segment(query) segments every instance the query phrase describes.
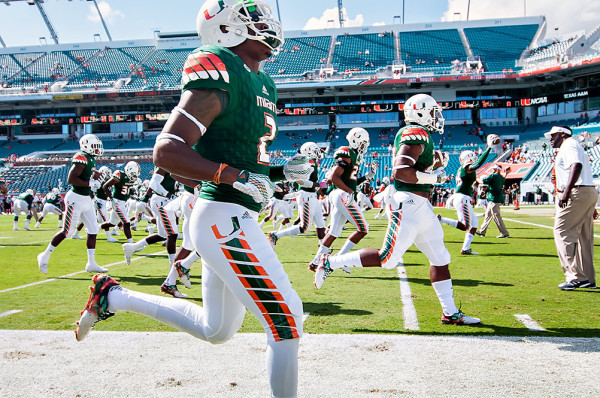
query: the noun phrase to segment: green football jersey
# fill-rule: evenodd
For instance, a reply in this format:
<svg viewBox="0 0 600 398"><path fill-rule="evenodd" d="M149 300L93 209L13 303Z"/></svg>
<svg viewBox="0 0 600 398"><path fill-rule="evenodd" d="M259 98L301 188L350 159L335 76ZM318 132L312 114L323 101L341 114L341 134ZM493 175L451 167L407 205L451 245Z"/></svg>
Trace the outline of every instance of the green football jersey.
<svg viewBox="0 0 600 398"><path fill-rule="evenodd" d="M227 48L216 46L203 46L193 51L188 57L184 65L182 81L184 91L192 89L215 89L227 92L229 99L227 106L213 122L193 148L203 157L218 163L226 163L233 167L255 173L269 175L270 156L267 148L275 138L277 131L276 117L277 113L276 105L277 99L276 88L272 79L263 71L255 73L236 55ZM217 184L209 181L202 184L200 197L206 199L239 204L254 211L259 211L262 205L256 202L249 196L227 184Z"/></svg>
<svg viewBox="0 0 600 398"><path fill-rule="evenodd" d="M476 172L474 171L470 173L466 173L465 167L461 166L457 172L456 177L456 193L460 193L468 196L472 196L474 191L473 190L473 185L476 180Z"/></svg>
<svg viewBox="0 0 600 398"><path fill-rule="evenodd" d="M430 172L434 162L434 147L430 132L426 128L419 125L407 125L399 130L395 137L394 150L394 154L398 153L402 145L413 145L417 144L424 145L423 151L416 160L416 162L412 167L418 171L423 172ZM397 191L422 192L429 192L432 184L427 184L407 183L403 182L398 179L394 179L394 185Z"/></svg>
<svg viewBox="0 0 600 398"><path fill-rule="evenodd" d="M129 178L124 171L116 170L112 175L112 179L119 180L116 184L112 186L113 190L112 192L113 198L118 199L123 201L127 201L131 194L131 190L133 185L135 181Z"/></svg>
<svg viewBox="0 0 600 398"><path fill-rule="evenodd" d="M167 172L164 176L163 179L160 184L168 193L170 195L175 195L176 191L176 187L177 181L172 177L170 173ZM158 169L159 168L155 168L155 173ZM157 194L159 193L154 192Z"/></svg>
<svg viewBox="0 0 600 398"><path fill-rule="evenodd" d="M45 197L45 202L51 204L55 206L58 206L60 203L60 195L50 192Z"/></svg>
<svg viewBox="0 0 600 398"><path fill-rule="evenodd" d="M487 198L490 202L504 204L504 196L503 187L505 182L505 178L499 173L496 172L489 175L483 179L483 183L489 186L487 196Z"/></svg>
<svg viewBox="0 0 600 398"><path fill-rule="evenodd" d="M313 170L312 171L309 177L309 180L314 183L319 181L318 180L318 167L317 162L313 159L309 159L309 163L311 164ZM317 188L313 187L301 187L300 189L307 192L316 192Z"/></svg>
<svg viewBox="0 0 600 398"><path fill-rule="evenodd" d="M100 184L100 186L94 193L96 198L103 200L107 200L109 198L108 197L103 188L101 187L113 177L109 176L108 178L101 179L99 180Z"/></svg>
<svg viewBox="0 0 600 398"><path fill-rule="evenodd" d="M26 192L25 192L18 195L17 198L18 199L24 200L28 204L28 208L30 208L34 200L34 196Z"/></svg>
<svg viewBox="0 0 600 398"><path fill-rule="evenodd" d="M89 182L95 169L96 164L94 156L88 154L80 151L76 153L73 157L71 161L71 167L75 164L84 164L85 168L84 169L79 177L84 181ZM72 186L71 189L74 192L81 195L89 196L91 192L90 186Z"/></svg>
<svg viewBox="0 0 600 398"><path fill-rule="evenodd" d="M359 165L357 161L357 154L355 150L346 146L342 146L337 149L334 154L334 161L342 157L349 158L351 162L346 166L339 166L343 167L344 171L340 177L341 180L350 188L356 193L357 181L357 174L359 169ZM334 189L338 189L336 186Z"/></svg>

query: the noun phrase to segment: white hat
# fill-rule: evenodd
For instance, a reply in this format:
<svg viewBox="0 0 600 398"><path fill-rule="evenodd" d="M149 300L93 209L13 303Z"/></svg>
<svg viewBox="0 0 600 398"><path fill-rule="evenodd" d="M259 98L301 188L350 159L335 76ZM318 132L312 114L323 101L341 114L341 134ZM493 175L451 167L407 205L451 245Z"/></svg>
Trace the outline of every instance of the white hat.
<svg viewBox="0 0 600 398"><path fill-rule="evenodd" d="M543 134L548 139L550 139L552 135L559 133L564 133L568 135L572 135L572 131L569 129L565 127L559 126L553 126L550 131L549 131Z"/></svg>

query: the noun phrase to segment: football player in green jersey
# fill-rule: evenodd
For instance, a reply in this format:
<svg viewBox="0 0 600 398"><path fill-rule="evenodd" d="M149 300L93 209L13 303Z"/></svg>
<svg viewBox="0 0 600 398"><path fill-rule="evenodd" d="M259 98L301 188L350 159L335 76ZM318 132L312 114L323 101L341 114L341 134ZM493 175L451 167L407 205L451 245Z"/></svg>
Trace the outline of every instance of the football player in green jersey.
<svg viewBox="0 0 600 398"><path fill-rule="evenodd" d="M126 203L131 195L131 190L134 183L141 171L139 164L134 161L129 161L125 166L124 171L118 170L114 171L111 179L103 184L102 188L107 197L107 200L112 201L112 210L108 221L104 222L101 227L104 231L108 231L120 222L123 224L123 231L129 243L133 243L130 220L127 215Z"/></svg>
<svg viewBox="0 0 600 398"><path fill-rule="evenodd" d="M192 213L190 229L195 249L202 257L203 306L170 297L159 297L124 289L113 279L103 275L94 277L95 286L76 331L78 340L84 339L96 322L122 310L146 315L211 343L222 343L230 339L241 326L247 309L255 315L267 334L267 373L273 397L293 397L297 395L298 354L299 338L302 334L302 303L271 246L257 222L257 214L262 204L274 193L271 179L296 181L309 179L310 167L305 157L292 158L285 166L270 166L270 156L267 149L277 133L277 95L273 80L259 68L260 62L270 57L273 51L281 45L283 38L281 26L272 16L269 6L263 0L207 0L201 7L197 20L198 31L204 45L190 54L183 68L183 93L154 146L154 165L174 174L203 183Z"/></svg>
<svg viewBox="0 0 600 398"><path fill-rule="evenodd" d="M366 175L359 178L357 175L360 165L370 143L368 132L362 128L352 128L347 135L349 145L339 147L334 154L334 159L337 163L329 175L329 179L334 187L329 196L332 208L331 213L331 222L328 232L322 241L315 256L309 265L309 269L316 270L320 254L331 253L331 245L341 235L344 225L348 222L352 223L356 229L348 238L338 253L343 254L351 250L368 232L368 225L362 211L356 203L355 198L357 185L375 176L375 164L371 167Z"/></svg>
<svg viewBox="0 0 600 398"><path fill-rule="evenodd" d="M312 167L312 171L309 179L300 184L299 196L297 197L300 222L298 224L277 232L272 232L268 234L269 241L274 245L277 243L278 239L284 236L294 235L307 232L313 223L315 224L318 239L321 240L325 237L325 220L324 222L322 207L317 197L317 190L322 187L318 179L318 163L322 157L322 151L315 142L306 142L301 146L300 153L304 154L310 161ZM326 183L322 184L326 187Z"/></svg>
<svg viewBox="0 0 600 398"><path fill-rule="evenodd" d="M32 217L32 205L34 201L35 197L35 190L31 189L27 189L26 191L17 196L14 201L13 208L14 217L13 222L13 230L16 231L18 230L18 220L21 213L26 214L26 219L23 229L31 231L29 224Z"/></svg>
<svg viewBox="0 0 600 398"><path fill-rule="evenodd" d="M71 235L81 219L87 230L87 256L88 260L85 269L89 272L107 272L107 269L101 267L96 263L95 256L96 239L99 228L96 220L95 207L91 198L91 191L100 187L97 179L99 175L95 168L96 163L95 158L104 154L102 142L94 134L86 134L79 139L80 151L73 156L68 176L68 181L71 187L64 198L65 207L63 228L53 238L44 251L37 256L38 267L42 273L47 273L48 262L52 252L66 237Z"/></svg>
<svg viewBox="0 0 600 398"><path fill-rule="evenodd" d="M457 211L458 220L442 217L440 213L437 216L441 223L446 224L465 232L465 237L461 251L461 255L476 255L480 253L472 251L470 247L479 224L478 219L474 211L472 203L474 193L473 186L476 181L476 170L480 168L485 162L492 148L489 138L488 141L488 147L479 157L471 150L462 151L459 157L459 161L461 165L456 175L456 188L455 193L448 198L446 208L453 208Z"/></svg>
<svg viewBox="0 0 600 398"><path fill-rule="evenodd" d="M398 266L399 260L413 243L430 261L430 278L443 310L442 324L478 324L480 320L463 314L455 305L449 269L450 255L444 244L443 237L443 230L428 199L431 185L446 181L443 167L433 171L434 151L432 134L436 132L443 133L444 120L441 112L441 108L430 95L418 94L409 98L404 105L404 115L407 125L399 130L395 138L393 166L393 175L396 192L391 200L388 227L381 250L369 248L346 254L332 256L326 253L320 257L318 269L315 274L315 287L319 289L331 272L344 266L355 267L372 267L376 266L390 269Z"/></svg>
<svg viewBox="0 0 600 398"><path fill-rule="evenodd" d="M42 213L37 222L34 228L39 228L41 223L46 215L50 212L59 216L58 221L58 228L62 228L62 217L63 213L60 207L61 198L59 188L53 188L52 191L47 194L46 195L43 201L43 208Z"/></svg>

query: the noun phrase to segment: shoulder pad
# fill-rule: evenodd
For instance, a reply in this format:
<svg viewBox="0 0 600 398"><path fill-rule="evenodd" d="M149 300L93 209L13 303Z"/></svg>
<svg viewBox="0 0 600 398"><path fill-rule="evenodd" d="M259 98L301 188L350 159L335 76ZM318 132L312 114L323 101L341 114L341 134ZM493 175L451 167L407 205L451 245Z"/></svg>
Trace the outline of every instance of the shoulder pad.
<svg viewBox="0 0 600 398"><path fill-rule="evenodd" d="M87 164L88 160L86 156L81 153L76 153L73 158L72 161L74 163L78 163Z"/></svg>
<svg viewBox="0 0 600 398"><path fill-rule="evenodd" d="M412 143L412 142L417 143L425 143L429 142L429 134L425 128L413 126L409 126L402 130L401 137L401 142Z"/></svg>
<svg viewBox="0 0 600 398"><path fill-rule="evenodd" d="M228 72L224 62L222 61L220 57L208 51L201 49L190 54L184 64L182 75L182 83L184 85L190 81L197 80L219 80L221 79L227 83L230 81Z"/></svg>
<svg viewBox="0 0 600 398"><path fill-rule="evenodd" d="M339 147L334 154L334 158L341 157L351 157L350 148L345 146L341 146L343 147Z"/></svg>
<svg viewBox="0 0 600 398"><path fill-rule="evenodd" d="M120 180L122 176L121 173L121 171L117 170L114 172L113 173L112 178L117 179L119 179Z"/></svg>

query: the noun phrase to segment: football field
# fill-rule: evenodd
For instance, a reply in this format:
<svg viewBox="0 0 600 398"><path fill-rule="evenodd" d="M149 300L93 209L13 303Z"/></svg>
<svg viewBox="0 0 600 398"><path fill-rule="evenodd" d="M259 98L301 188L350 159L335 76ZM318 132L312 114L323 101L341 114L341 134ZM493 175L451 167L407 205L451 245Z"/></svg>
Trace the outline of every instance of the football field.
<svg viewBox="0 0 600 398"><path fill-rule="evenodd" d="M276 250L304 304L305 321L299 361L300 396L320 397L465 396L581 396L569 387L573 382L592 395L600 392L595 382L584 374L593 373L600 354L599 289L581 289L566 293L555 286L564 280L556 254L552 232L552 206L530 206L517 212L503 207L503 215L512 238L496 240L497 230L492 224L485 238L476 237L471 247L479 256L459 256L464 233L444 225L446 245L451 252L455 299L465 313L481 318L481 326L442 326L440 306L428 278L429 267L424 256L413 248L404 256L404 267L392 270L376 269L353 269L351 276L336 270L318 292L312 285L313 274L305 267L318 248L314 234L279 239ZM268 388L264 362L264 336L258 322L248 313L240 333L224 346L211 346L140 315L121 313L97 324L85 343L76 343L72 331L88 296L91 275L82 270L86 262L85 241L67 239L53 252L46 276L37 270L36 255L44 249L56 230L56 218L50 215L38 231L12 231L12 216L0 215L0 331L3 360L0 369L0 396L96 396L98 385L88 372L97 372L109 378L103 393L108 396L221 396L234 397L267 396ZM165 247L156 244L135 255L131 265L125 265L120 244L109 243L99 234L97 260L125 287L157 295L168 269ZM387 222L372 219L375 213L369 210L370 233L358 247L380 247ZM195 302L202 305L200 265L192 269L192 289L180 288ZM334 246L337 250L352 230L348 228ZM454 211L439 209L446 217L455 217ZM564 379L574 366L581 371ZM146 234L138 230L133 237L138 240ZM595 234L600 237L600 226L595 225Z"/></svg>

